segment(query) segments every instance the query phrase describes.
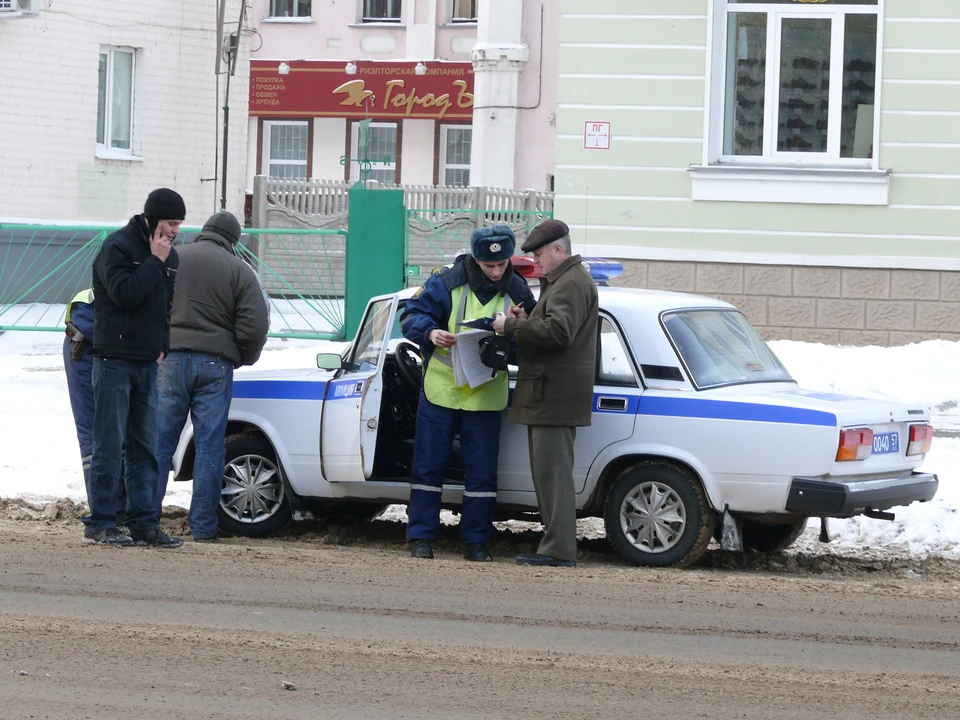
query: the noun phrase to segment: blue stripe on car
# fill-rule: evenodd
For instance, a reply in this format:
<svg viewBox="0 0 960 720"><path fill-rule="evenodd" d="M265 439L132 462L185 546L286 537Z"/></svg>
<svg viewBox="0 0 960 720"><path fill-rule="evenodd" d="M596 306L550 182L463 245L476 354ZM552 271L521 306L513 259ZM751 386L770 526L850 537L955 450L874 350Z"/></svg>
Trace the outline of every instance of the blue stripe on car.
<svg viewBox="0 0 960 720"><path fill-rule="evenodd" d="M784 406L702 399L651 397L644 395L640 397L638 414L642 415L732 420L836 427L837 420L834 414L817 410Z"/></svg>
<svg viewBox="0 0 960 720"><path fill-rule="evenodd" d="M301 400L323 400L327 382L314 382L279 380L247 380L234 383L233 398L256 399Z"/></svg>
<svg viewBox="0 0 960 720"><path fill-rule="evenodd" d="M730 420L835 427L837 423L836 416L831 413L812 409L773 405L692 398L675 398L595 393L594 398L594 413L634 414L651 416ZM234 397L248 399L306 400L323 400L326 394L327 383L283 380L251 380L234 383ZM331 395L330 399L349 399L360 395L356 389L362 381L350 380L334 383L334 390L341 390ZM623 399L627 402L626 410L609 409L599 410L597 406L600 397Z"/></svg>

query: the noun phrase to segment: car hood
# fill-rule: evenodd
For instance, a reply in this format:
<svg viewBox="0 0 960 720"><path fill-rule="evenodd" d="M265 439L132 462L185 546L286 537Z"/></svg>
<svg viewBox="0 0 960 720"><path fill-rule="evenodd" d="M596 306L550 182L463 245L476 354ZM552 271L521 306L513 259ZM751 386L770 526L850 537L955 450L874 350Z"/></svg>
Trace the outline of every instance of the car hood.
<svg viewBox="0 0 960 720"><path fill-rule="evenodd" d="M736 386L719 389L715 393L709 393L716 399L726 399L743 403L773 405L828 413L836 416L838 427L860 424L871 425L895 422L918 422L929 421L929 412L922 406L905 404L884 400L834 393L805 390L794 385L777 383L772 385Z"/></svg>

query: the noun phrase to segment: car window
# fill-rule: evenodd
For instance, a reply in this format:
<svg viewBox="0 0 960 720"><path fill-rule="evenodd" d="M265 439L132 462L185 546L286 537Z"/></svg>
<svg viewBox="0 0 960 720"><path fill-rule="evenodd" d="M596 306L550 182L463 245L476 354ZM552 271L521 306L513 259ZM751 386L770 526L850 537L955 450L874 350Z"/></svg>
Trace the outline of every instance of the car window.
<svg viewBox="0 0 960 720"><path fill-rule="evenodd" d="M612 322L607 318L601 317L599 325L599 346L596 384L631 387L637 387L638 384L629 360L627 352Z"/></svg>
<svg viewBox="0 0 960 720"><path fill-rule="evenodd" d="M683 311L665 314L662 318L664 328L697 386L702 388L728 384L792 381L791 376L741 312L734 310L711 309Z"/></svg>
<svg viewBox="0 0 960 720"><path fill-rule="evenodd" d="M349 372L363 372L375 369L379 359L387 329L386 325L391 316L392 298L372 303L368 310L357 336L350 359L345 370ZM396 331L399 322L395 321L392 331Z"/></svg>

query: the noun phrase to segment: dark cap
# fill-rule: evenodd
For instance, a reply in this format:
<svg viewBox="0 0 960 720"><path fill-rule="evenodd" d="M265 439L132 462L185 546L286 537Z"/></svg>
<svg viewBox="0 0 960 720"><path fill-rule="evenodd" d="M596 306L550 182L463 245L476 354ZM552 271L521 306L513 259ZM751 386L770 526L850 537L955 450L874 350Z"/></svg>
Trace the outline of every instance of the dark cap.
<svg viewBox="0 0 960 720"><path fill-rule="evenodd" d="M513 255L515 248L515 234L509 226L501 224L474 230L471 235L471 253L477 261L486 262L498 262L509 259Z"/></svg>
<svg viewBox="0 0 960 720"><path fill-rule="evenodd" d="M531 252L547 244L561 239L569 235L569 228L564 222L554 219L548 219L537 225L531 230L521 248L523 252Z"/></svg>
<svg viewBox="0 0 960 720"><path fill-rule="evenodd" d="M154 190L149 194L144 207L144 216L156 220L185 220L185 204L183 198L176 192L168 188L160 188Z"/></svg>
<svg viewBox="0 0 960 720"><path fill-rule="evenodd" d="M233 244L237 244L240 239L242 230L239 222L233 214L227 211L219 211L208 218L202 228L202 232L212 232L221 236Z"/></svg>

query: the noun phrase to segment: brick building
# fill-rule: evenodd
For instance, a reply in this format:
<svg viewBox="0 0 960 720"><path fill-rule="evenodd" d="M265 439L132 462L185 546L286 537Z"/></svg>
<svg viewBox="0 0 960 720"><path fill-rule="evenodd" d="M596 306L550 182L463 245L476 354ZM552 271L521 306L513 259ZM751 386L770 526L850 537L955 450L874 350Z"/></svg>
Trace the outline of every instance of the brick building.
<svg viewBox="0 0 960 720"><path fill-rule="evenodd" d="M127 0L123 2L90 2L86 0L0 0L0 175L4 179L0 199L0 219L116 222L141 210L148 191L158 186L172 186L186 198L188 224L198 224L219 206L225 75L216 76L218 3L189 3L176 0ZM242 214L246 156L249 35L241 32L235 76L231 80L229 104L236 122L231 122L226 203L228 209ZM235 32L240 18L241 0L225 0L226 33Z"/></svg>

